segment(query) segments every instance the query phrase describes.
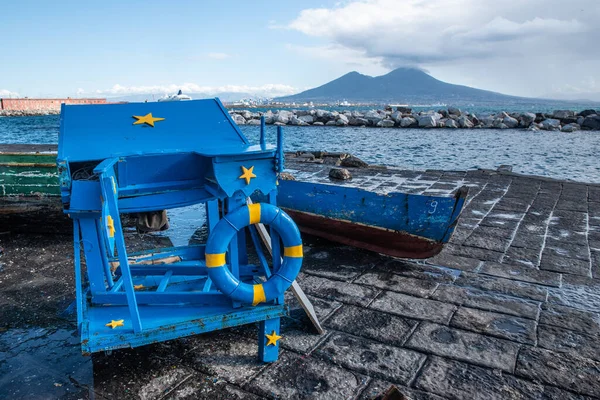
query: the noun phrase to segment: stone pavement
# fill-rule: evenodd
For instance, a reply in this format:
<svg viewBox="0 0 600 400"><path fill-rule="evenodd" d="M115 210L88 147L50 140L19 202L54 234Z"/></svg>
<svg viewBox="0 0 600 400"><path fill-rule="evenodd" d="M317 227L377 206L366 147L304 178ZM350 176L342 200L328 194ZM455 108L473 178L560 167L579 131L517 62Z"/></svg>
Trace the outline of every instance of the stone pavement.
<svg viewBox="0 0 600 400"><path fill-rule="evenodd" d="M134 349L94 355L91 359L77 356L77 338L65 327L49 329L46 317L37 331L29 327L38 320L24 314L48 307L54 298L63 308L72 283L38 299L25 296L27 304L19 300L19 290L28 291L26 283L0 277L0 294L8 297L0 305L13 318L9 324L3 316L2 322L8 329L0 339L0 393L7 398L27 397L27 390L63 398L222 399L294 398L311 399L370 399L394 384L411 399L600 399L600 187L486 171L452 172L381 171L371 175L356 171L355 183L428 193L455 189L458 183L470 185L468 204L450 244L436 257L423 261L398 260L306 236L306 258L299 281L311 299L327 332L321 336L311 333L297 303L290 297L291 317L284 320L281 359L271 365L257 362L256 327L246 326ZM2 275L19 274L19 279L34 283L45 274L56 276L57 269L29 274L28 269L46 263L30 258L26 266L11 255L22 250L24 237L2 240L4 250ZM57 248L64 253L69 237L46 244L39 258ZM72 275L72 265L61 252L64 276ZM70 346L68 350L54 351L54 346ZM9 370L18 371L17 378L9 378ZM64 364L56 360L63 353Z"/></svg>

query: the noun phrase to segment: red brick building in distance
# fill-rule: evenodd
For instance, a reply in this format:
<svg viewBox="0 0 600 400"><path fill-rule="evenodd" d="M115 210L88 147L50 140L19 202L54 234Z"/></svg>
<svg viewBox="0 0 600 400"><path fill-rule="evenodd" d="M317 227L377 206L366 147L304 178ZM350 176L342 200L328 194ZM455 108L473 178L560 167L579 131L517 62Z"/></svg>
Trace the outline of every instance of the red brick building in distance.
<svg viewBox="0 0 600 400"><path fill-rule="evenodd" d="M41 111L54 112L59 112L62 103L69 104L103 104L107 103L106 98L64 98L46 99L24 98L0 98L0 110L13 111L26 111L37 112Z"/></svg>

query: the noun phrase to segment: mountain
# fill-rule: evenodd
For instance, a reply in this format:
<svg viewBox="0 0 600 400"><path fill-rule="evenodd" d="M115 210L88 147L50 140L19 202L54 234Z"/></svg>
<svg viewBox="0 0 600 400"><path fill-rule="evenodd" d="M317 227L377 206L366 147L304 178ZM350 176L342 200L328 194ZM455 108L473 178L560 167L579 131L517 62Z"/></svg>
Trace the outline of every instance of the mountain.
<svg viewBox="0 0 600 400"><path fill-rule="evenodd" d="M385 75L374 77L364 75L354 71L321 86L293 95L276 98L275 101L290 102L332 102L346 100L350 102L391 103L408 103L413 104L439 102L451 103L455 104L460 103L495 101L513 101L521 98L455 84L450 84L436 79L422 70L413 68L398 68Z"/></svg>

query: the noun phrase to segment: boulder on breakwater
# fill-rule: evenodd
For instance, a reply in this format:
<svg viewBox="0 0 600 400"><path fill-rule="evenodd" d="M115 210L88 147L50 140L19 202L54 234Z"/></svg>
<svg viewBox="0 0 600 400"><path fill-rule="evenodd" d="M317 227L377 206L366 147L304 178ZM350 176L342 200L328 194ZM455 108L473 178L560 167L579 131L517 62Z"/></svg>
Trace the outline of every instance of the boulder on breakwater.
<svg viewBox="0 0 600 400"><path fill-rule="evenodd" d="M473 113L463 111L456 107L450 107L436 111L415 111L407 107L397 107L395 110L386 106L384 110L370 110L365 112L353 111L331 111L319 109L280 110L261 112L251 112L247 110L229 110L230 115L238 125L255 125L259 124L260 117L264 116L266 124L304 126L335 126L344 127L348 126L386 128L415 128L476 129L480 128L489 129L526 129L532 131L546 130L551 131L573 132L580 130L600 130L600 110L586 110L579 112L568 110L556 110L551 113L538 113L522 112L487 114L477 115Z"/></svg>

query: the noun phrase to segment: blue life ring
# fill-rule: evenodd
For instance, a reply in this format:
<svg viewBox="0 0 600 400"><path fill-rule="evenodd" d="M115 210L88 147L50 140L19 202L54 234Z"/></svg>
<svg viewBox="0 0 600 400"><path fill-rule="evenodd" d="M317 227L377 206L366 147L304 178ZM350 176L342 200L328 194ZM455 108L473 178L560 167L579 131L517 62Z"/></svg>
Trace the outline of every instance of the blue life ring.
<svg viewBox="0 0 600 400"><path fill-rule="evenodd" d="M291 285L296 278L300 270L303 257L302 243L299 231L293 220L284 212L276 206L266 203L255 203L240 208L227 215L219 221L208 238L205 254L205 259L209 277L215 285L221 292L235 300L254 305L272 300L283 294ZM240 230L255 223L261 223L271 226L281 237L284 246L282 266L270 276L266 282L259 284L250 284L242 282L234 276L226 264L226 252L229 244Z"/></svg>

